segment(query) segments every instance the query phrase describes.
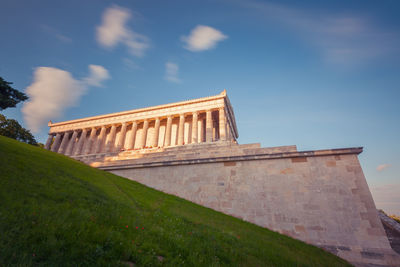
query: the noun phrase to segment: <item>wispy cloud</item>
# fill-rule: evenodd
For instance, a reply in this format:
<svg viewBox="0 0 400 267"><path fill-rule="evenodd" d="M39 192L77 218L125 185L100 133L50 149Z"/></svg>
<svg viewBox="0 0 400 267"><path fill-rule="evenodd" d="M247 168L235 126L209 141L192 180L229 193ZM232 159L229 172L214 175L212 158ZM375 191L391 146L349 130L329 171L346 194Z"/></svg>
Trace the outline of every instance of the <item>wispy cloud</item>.
<svg viewBox="0 0 400 267"><path fill-rule="evenodd" d="M132 60L129 58L126 57L122 59L123 62L125 66L129 69L141 69L141 67Z"/></svg>
<svg viewBox="0 0 400 267"><path fill-rule="evenodd" d="M47 33L52 35L60 41L66 43L71 43L72 41L72 39L67 36L63 34L58 30L54 28L44 24L42 24L41 27L42 30Z"/></svg>
<svg viewBox="0 0 400 267"><path fill-rule="evenodd" d="M56 34L55 37L59 40L63 42L68 43L72 42L72 39L64 35L60 34Z"/></svg>
<svg viewBox="0 0 400 267"><path fill-rule="evenodd" d="M129 9L122 8L118 6L113 6L106 9L102 17L102 24L97 27L97 40L100 45L106 48L112 48L120 43L125 45L128 49L131 54L135 56L140 57L144 55L146 50L149 48L149 38L144 35L137 33L132 30L126 25L128 21L131 17L131 13Z"/></svg>
<svg viewBox="0 0 400 267"><path fill-rule="evenodd" d="M180 39L185 43L185 48L193 52L197 52L211 49L216 47L217 43L224 40L228 38L228 37L218 30L214 28L207 26L201 25L197 25L191 32L189 36L184 36Z"/></svg>
<svg viewBox="0 0 400 267"><path fill-rule="evenodd" d="M392 166L390 165L392 164L381 164L377 166L376 170L380 172Z"/></svg>
<svg viewBox="0 0 400 267"><path fill-rule="evenodd" d="M399 43L399 38L393 34L375 26L369 20L364 17L356 15L352 15L332 14L331 12L322 10L316 11L309 11L266 2L250 1L239 2L244 6L252 9L261 14L265 18L288 28L305 40L319 49L325 59L330 63L349 64L361 63L391 51Z"/></svg>
<svg viewBox="0 0 400 267"><path fill-rule="evenodd" d="M84 80L83 80L87 85L101 87L102 85L101 83L105 80L110 78L110 76L108 72L103 66L97 65L89 65L89 69L90 73L88 77L84 78Z"/></svg>
<svg viewBox="0 0 400 267"><path fill-rule="evenodd" d="M166 80L172 82L177 83L181 83L181 81L178 77L179 67L177 64L171 62L167 62L165 65L166 70L165 77Z"/></svg>
<svg viewBox="0 0 400 267"><path fill-rule="evenodd" d="M25 102L22 108L22 112L25 120L29 127L33 132L37 132L51 119L55 119L61 116L64 110L69 107L76 105L83 94L87 92L89 86L101 86L102 82L110 77L107 70L104 67L96 65L89 65L90 72L89 76L80 80L74 79L70 73L60 69L49 67L40 67L35 69L33 83L26 88L25 92L29 96L29 100Z"/></svg>

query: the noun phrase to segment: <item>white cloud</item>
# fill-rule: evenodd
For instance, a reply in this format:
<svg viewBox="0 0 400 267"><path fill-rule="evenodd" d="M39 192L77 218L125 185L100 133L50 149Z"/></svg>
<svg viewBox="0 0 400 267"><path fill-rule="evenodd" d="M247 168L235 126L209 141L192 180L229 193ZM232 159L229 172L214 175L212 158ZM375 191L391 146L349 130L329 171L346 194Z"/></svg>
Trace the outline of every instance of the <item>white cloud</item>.
<svg viewBox="0 0 400 267"><path fill-rule="evenodd" d="M125 25L131 16L129 10L118 7L113 7L105 10L103 16L102 25L97 27L97 39L100 44L106 47L112 47L116 45L120 42L124 40L129 35L129 31Z"/></svg>
<svg viewBox="0 0 400 267"><path fill-rule="evenodd" d="M102 86L101 83L102 82L107 79L110 78L108 71L103 67L99 65L89 65L89 67L90 73L88 77L83 80L88 84L88 85L100 87Z"/></svg>
<svg viewBox="0 0 400 267"><path fill-rule="evenodd" d="M132 32L129 39L125 40L125 44L129 50L130 53L135 56L140 57L144 55L145 51L149 46L149 40L146 36L136 33Z"/></svg>
<svg viewBox="0 0 400 267"><path fill-rule="evenodd" d="M107 70L102 67L103 66L89 65L90 73L89 77L79 80L74 79L70 73L60 69L49 67L40 67L35 69L33 83L26 88L25 93L29 96L29 100L25 102L22 108L22 112L24 115L24 119L30 129L34 132L38 132L42 126L46 124L50 119L54 119L60 117L66 108L76 105L82 95L86 93L89 85L97 86L101 86L100 82L110 77L109 76Z"/></svg>
<svg viewBox="0 0 400 267"><path fill-rule="evenodd" d="M382 171L392 166L390 165L392 164L381 164L377 166L376 170L378 171Z"/></svg>
<svg viewBox="0 0 400 267"><path fill-rule="evenodd" d="M211 27L202 25L197 25L191 32L189 36L183 36L181 40L185 42L185 48L191 51L195 52L207 50L211 49L216 47L217 43L224 40L228 38L228 37L218 30Z"/></svg>
<svg viewBox="0 0 400 267"><path fill-rule="evenodd" d="M128 21L131 17L131 13L128 9L122 8L118 6L112 6L114 7L107 8L103 14L102 20L102 24L97 27L97 40L99 44L106 48L112 48L121 43L125 45L128 49L131 54L138 57L143 56L145 52L149 46L149 39L145 36L141 34L135 32L128 28L126 25Z"/></svg>
<svg viewBox="0 0 400 267"><path fill-rule="evenodd" d="M181 83L181 81L178 77L179 67L177 64L171 62L167 62L165 65L166 69L165 79L168 81L176 83Z"/></svg>

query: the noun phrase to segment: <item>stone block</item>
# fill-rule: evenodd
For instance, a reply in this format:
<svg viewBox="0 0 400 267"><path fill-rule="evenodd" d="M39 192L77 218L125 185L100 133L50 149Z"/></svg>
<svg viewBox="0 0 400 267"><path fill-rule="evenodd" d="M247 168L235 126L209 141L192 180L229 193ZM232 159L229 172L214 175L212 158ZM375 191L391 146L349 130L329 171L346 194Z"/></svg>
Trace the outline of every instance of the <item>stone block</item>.
<svg viewBox="0 0 400 267"><path fill-rule="evenodd" d="M329 167L336 167L336 161L326 161L326 166Z"/></svg>
<svg viewBox="0 0 400 267"><path fill-rule="evenodd" d="M295 231L298 232L305 232L305 227L302 225L295 225Z"/></svg>
<svg viewBox="0 0 400 267"><path fill-rule="evenodd" d="M294 157L296 158L291 158L292 163L300 163L307 162L307 158L305 157Z"/></svg>
<svg viewBox="0 0 400 267"><path fill-rule="evenodd" d="M361 254L362 257L368 259L382 259L384 258L384 254L380 253L371 252L367 251L362 251Z"/></svg>
<svg viewBox="0 0 400 267"><path fill-rule="evenodd" d="M315 226L311 226L307 227L307 230L320 231L322 231L326 229L318 225L313 225Z"/></svg>
<svg viewBox="0 0 400 267"><path fill-rule="evenodd" d="M316 204L315 204L305 203L307 204L303 204L303 209L306 210L320 210L320 205Z"/></svg>

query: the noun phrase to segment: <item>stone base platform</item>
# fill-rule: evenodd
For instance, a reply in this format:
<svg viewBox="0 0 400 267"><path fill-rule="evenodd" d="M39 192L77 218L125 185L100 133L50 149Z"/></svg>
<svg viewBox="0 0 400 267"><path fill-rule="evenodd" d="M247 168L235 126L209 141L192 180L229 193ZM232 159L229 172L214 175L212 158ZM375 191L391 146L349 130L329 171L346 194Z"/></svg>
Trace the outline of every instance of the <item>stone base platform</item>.
<svg viewBox="0 0 400 267"><path fill-rule="evenodd" d="M93 166L139 182L148 186L256 224L323 248L347 260L357 266L400 266L400 256L392 250L380 219L357 157L363 148L351 148L309 151L297 151L296 146L286 146L261 149L260 144L239 145L231 142L214 142L173 147L126 151L114 153L79 156L75 158Z"/></svg>
<svg viewBox="0 0 400 267"><path fill-rule="evenodd" d="M92 165L95 167L106 166L119 166L122 164L126 165L130 163L134 164L150 162L155 163L159 158L160 162L188 159L199 159L216 158L234 156L241 156L263 154L269 154L287 152L296 152L297 150L296 146L286 146L267 148L261 148L259 143L240 145L227 141L221 141L217 142L203 143L195 144L191 144L180 146L157 148L138 149L119 152L90 154L75 156L73 158Z"/></svg>
<svg viewBox="0 0 400 267"><path fill-rule="evenodd" d="M286 146L267 148L261 148L259 143L240 145L230 142L213 142L163 148L155 148L131 150L117 153L108 153L79 156L74 158L99 168L126 165L139 167L142 163L145 166L153 166L169 164L185 164L182 160L201 162L217 160L217 161L226 160L231 157L238 159L241 157L248 159L248 156L257 157L257 155L284 153L285 152L297 152L296 146Z"/></svg>

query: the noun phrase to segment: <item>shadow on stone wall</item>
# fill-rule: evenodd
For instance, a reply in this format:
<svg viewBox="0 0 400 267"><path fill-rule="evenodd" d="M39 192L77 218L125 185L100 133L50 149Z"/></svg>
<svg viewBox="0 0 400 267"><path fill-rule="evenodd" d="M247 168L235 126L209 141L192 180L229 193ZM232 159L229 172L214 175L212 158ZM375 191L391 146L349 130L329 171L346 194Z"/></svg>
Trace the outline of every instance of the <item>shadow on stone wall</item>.
<svg viewBox="0 0 400 267"><path fill-rule="evenodd" d="M381 211L378 211L381 220L389 240L391 246L393 250L399 254L400 254L400 223L397 222L391 218Z"/></svg>

